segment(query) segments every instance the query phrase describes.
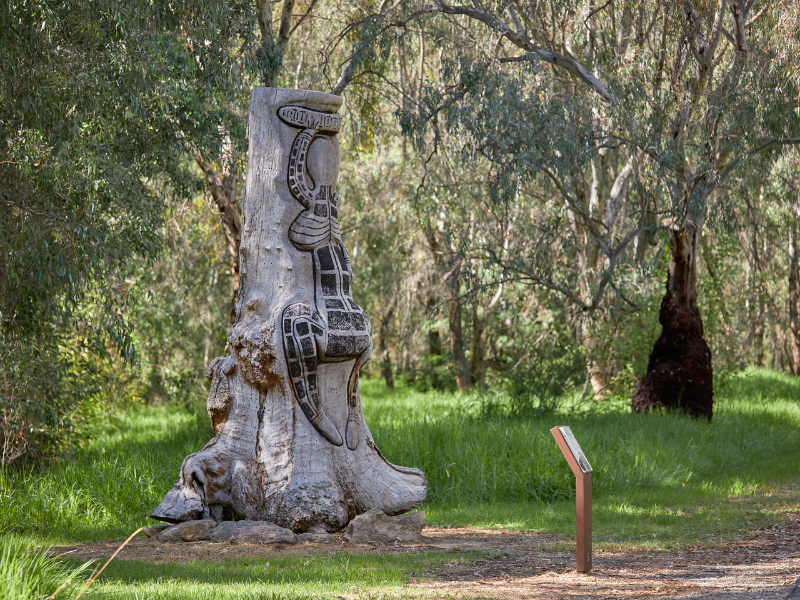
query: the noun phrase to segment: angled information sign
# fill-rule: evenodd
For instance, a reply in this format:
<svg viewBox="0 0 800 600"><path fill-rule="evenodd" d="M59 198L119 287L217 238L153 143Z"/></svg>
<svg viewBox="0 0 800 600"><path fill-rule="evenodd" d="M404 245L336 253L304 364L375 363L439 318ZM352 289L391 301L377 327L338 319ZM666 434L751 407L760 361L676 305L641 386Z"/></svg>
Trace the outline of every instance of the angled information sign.
<svg viewBox="0 0 800 600"><path fill-rule="evenodd" d="M592 468L570 428L566 426L557 426L550 430L566 459L576 478L576 538L577 572L586 573L590 571L592 566L592 521L591 517L592 509L591 478Z"/></svg>

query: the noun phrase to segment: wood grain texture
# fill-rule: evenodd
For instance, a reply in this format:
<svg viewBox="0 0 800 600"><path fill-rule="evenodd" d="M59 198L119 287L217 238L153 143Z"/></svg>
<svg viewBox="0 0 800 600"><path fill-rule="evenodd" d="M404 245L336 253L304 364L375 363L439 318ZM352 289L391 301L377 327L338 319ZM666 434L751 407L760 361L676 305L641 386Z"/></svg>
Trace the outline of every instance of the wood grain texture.
<svg viewBox="0 0 800 600"><path fill-rule="evenodd" d="M290 152L303 127L325 121L329 130L317 131L308 148L308 176L328 180L330 202L338 173L339 149L337 135L329 125L337 119L280 119L277 110L287 105L322 113L337 113L342 98L319 92L256 87L252 95L248 126L249 150L246 192L242 213L241 278L235 323L228 336L232 352L209 363L207 376L212 383L207 406L217 435L201 450L185 458L176 484L150 517L172 523L207 518L232 518L268 521L300 533L321 525L328 531L340 531L356 516L376 507L393 516L418 506L426 497L427 481L420 470L392 465L379 452L364 420L358 395L358 370L369 353L360 347L357 354L333 351L334 317L320 306L320 275L313 248L299 248L290 239L290 227L308 207L289 187ZM307 306L316 317L308 323L319 325L314 358L316 397L300 398L299 381L308 381L290 377L282 315L289 306ZM328 417L329 423L313 419L316 410ZM321 243L337 245L342 242L327 238ZM343 444L335 433L348 436Z"/></svg>

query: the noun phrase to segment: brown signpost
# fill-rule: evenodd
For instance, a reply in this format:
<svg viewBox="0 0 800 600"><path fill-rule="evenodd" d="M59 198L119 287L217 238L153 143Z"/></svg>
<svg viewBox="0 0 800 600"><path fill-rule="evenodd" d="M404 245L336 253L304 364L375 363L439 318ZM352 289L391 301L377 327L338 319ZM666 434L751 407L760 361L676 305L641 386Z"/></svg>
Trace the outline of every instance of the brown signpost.
<svg viewBox="0 0 800 600"><path fill-rule="evenodd" d="M588 573L592 567L592 509L591 476L592 468L568 426L557 426L550 430L557 442L576 478L576 490L577 572L582 573Z"/></svg>

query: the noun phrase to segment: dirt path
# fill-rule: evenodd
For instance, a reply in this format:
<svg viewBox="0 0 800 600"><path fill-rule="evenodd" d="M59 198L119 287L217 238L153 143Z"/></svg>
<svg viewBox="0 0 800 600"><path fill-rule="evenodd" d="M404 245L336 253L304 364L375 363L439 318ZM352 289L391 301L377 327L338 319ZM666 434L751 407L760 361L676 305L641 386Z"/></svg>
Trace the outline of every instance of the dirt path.
<svg viewBox="0 0 800 600"><path fill-rule="evenodd" d="M467 598L571 599L640 598L694 598L708 600L749 600L786 599L800 576L800 515L795 515L789 525L756 532L751 536L716 549L695 548L679 552L595 551L592 573L585 575L575 573L574 553L537 553L533 539L526 544L508 540L506 556L466 566L455 566L449 572L439 573L433 581L422 583L418 586L427 591Z"/></svg>
<svg viewBox="0 0 800 600"><path fill-rule="evenodd" d="M135 540L121 552L119 558L163 562L197 560L223 560L234 557L283 556L305 556L341 553L381 554L400 552L477 550L504 554L495 558L468 564L452 562L444 572L431 573L425 582L412 581L406 591L408 595L421 597L538 599L675 598L714 600L787 599L800 575L800 514L792 513L790 522L785 525L755 532L750 536L718 548L695 548L678 552L651 552L632 550L599 551L594 553L594 568L592 574L582 575L575 573L574 552L552 552L549 548L566 539L554 535L473 529L425 529L423 544L396 546L348 546L339 542L331 545L307 543L289 546L264 546L203 543L161 545L142 539ZM81 560L111 556L119 542L103 542L52 549L55 554L67 554Z"/></svg>

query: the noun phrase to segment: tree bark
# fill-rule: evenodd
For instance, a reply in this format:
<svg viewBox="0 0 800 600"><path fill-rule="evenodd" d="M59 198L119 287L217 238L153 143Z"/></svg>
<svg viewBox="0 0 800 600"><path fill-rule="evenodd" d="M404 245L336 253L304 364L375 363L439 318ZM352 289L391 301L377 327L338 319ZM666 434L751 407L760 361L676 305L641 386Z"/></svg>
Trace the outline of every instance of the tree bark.
<svg viewBox="0 0 800 600"><path fill-rule="evenodd" d="M417 507L425 498L427 483L421 471L392 465L379 453L363 417L358 389L358 372L371 353L371 327L362 309L352 300L350 263L339 233L336 185L339 161L338 138L341 98L317 92L256 87L252 95L249 119L249 149L246 192L242 215L241 284L235 322L228 336L232 354L212 360L206 372L212 383L207 405L216 436L203 449L185 458L176 484L150 516L170 523L203 518L241 518L272 522L300 533L321 525L328 531L342 530L355 516L376 507L391 515Z"/></svg>
<svg viewBox="0 0 800 600"><path fill-rule="evenodd" d="M459 393L466 393L469 388L469 370L464 350L462 327L462 309L460 299L460 266L456 265L451 271L446 282L448 293L448 308L450 332L451 349L456 376L456 383Z"/></svg>
<svg viewBox="0 0 800 600"><path fill-rule="evenodd" d="M703 250L703 255L707 270L711 279L711 282L719 299L723 328L725 334L726 344L726 352L730 352L733 348L733 344L731 326L731 318L727 306L722 282L714 266L707 236L701 236L701 243Z"/></svg>
<svg viewBox="0 0 800 600"><path fill-rule="evenodd" d="M582 343L586 358L586 365L588 380L592 388L594 398L599 401L609 391L614 370L614 365L611 359L611 350L599 335L600 325L591 321L592 316L584 315L581 320L581 326Z"/></svg>
<svg viewBox="0 0 800 600"><path fill-rule="evenodd" d="M382 315L379 334L379 349L381 365L381 375L384 379L388 388L393 389L394 387L390 354L387 344L387 335L391 320L394 313L394 307L395 303L393 299Z"/></svg>
<svg viewBox="0 0 800 600"><path fill-rule="evenodd" d="M223 156L223 165L221 171L217 173L208 159L198 152L194 152L194 157L209 185L212 197L219 214L228 252L229 262L232 279L232 294L230 310L230 324L234 325L236 317L236 309L240 284L240 258L239 254L241 239L241 220L237 211L238 177L234 167L236 158L233 152L232 144L228 143Z"/></svg>
<svg viewBox="0 0 800 600"><path fill-rule="evenodd" d="M501 283L498 287L497 291L491 299L486 307L482 316L478 314L478 307L477 297L473 306L472 325L472 340L470 357L469 372L472 384L478 385L480 390L485 390L485 339L484 335L489 318L492 311L497 304L503 292L503 284Z"/></svg>
<svg viewBox="0 0 800 600"><path fill-rule="evenodd" d="M632 405L636 411L645 412L656 406L676 407L696 417L703 416L711 420L713 411L713 375L710 349L703 336L703 324L697 304L696 278L697 274L697 254L702 222L687 218L684 227L670 231L670 243L671 257L667 277L666 292L661 304L659 319L663 330L655 344L649 360L647 373L633 396Z"/></svg>
<svg viewBox="0 0 800 600"><path fill-rule="evenodd" d="M800 244L798 239L800 232L800 220L795 212L789 238L789 255L790 259L789 278L789 299L790 329L792 353L792 372L800 376L800 314L798 307L800 296Z"/></svg>
<svg viewBox="0 0 800 600"><path fill-rule="evenodd" d="M442 386L438 376L437 366L439 366L442 354L442 343L440 330L436 327L432 326L428 332L428 355L431 368L431 386L435 389L441 389ZM427 313L431 319L435 313L437 303L435 296L429 295L427 303Z"/></svg>

